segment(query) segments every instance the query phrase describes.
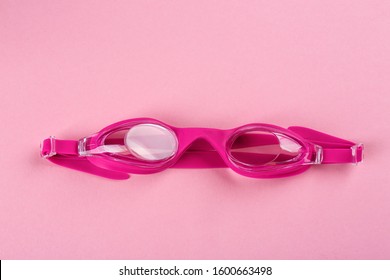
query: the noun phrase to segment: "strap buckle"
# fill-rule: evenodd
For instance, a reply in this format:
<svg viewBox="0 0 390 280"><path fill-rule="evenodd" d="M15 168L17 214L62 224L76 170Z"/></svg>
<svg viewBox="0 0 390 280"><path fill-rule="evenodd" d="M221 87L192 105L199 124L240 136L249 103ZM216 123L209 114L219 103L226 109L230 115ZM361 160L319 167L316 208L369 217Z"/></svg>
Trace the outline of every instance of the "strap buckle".
<svg viewBox="0 0 390 280"><path fill-rule="evenodd" d="M56 155L55 138L54 136L49 136L49 138L44 139L40 146L40 154L42 158L49 158Z"/></svg>
<svg viewBox="0 0 390 280"><path fill-rule="evenodd" d="M358 143L351 147L352 153L352 164L353 162L356 166L359 162L363 162L363 157L364 145L362 143Z"/></svg>

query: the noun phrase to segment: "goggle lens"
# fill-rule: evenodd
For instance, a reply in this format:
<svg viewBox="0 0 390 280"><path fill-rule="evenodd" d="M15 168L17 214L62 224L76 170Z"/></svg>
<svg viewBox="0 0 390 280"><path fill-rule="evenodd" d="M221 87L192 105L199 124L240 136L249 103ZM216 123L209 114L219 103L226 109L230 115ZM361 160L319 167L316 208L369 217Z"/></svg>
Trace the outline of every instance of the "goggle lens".
<svg viewBox="0 0 390 280"><path fill-rule="evenodd" d="M248 168L252 167L256 168L261 166L278 164L292 160L300 154L302 146L291 138L271 132L259 130L251 130L240 133L232 139L229 149L229 154L231 158L235 163Z"/></svg>
<svg viewBox="0 0 390 280"><path fill-rule="evenodd" d="M132 154L137 158L144 160L151 161L158 161L165 160L169 158L175 154L178 148L178 142L176 136L173 131L169 130L162 126L154 124L141 124L133 126L129 129L125 136L125 145L128 150Z"/></svg>

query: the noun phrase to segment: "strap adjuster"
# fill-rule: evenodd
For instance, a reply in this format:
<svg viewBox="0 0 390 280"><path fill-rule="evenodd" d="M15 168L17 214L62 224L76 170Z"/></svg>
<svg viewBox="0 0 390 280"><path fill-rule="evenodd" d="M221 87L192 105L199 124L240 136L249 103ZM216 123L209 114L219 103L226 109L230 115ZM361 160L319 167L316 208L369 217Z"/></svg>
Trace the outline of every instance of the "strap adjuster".
<svg viewBox="0 0 390 280"><path fill-rule="evenodd" d="M40 146L40 154L42 158L49 158L56 155L55 138L54 136L50 136L49 138L44 139Z"/></svg>
<svg viewBox="0 0 390 280"><path fill-rule="evenodd" d="M363 161L363 157L364 145L361 143L357 144L355 144L355 145L351 147L352 153L352 163L356 164L357 165L358 163Z"/></svg>

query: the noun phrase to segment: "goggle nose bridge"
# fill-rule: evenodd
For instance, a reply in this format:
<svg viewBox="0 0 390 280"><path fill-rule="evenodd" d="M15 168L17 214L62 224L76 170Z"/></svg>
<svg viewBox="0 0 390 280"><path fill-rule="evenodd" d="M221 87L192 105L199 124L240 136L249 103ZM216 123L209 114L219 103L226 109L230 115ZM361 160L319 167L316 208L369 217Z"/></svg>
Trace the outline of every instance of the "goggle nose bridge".
<svg viewBox="0 0 390 280"><path fill-rule="evenodd" d="M233 130L226 130L211 128L182 128L176 131L178 139L179 145L179 152L183 150L183 149L187 149L198 142L202 141L202 142L206 143L212 147L217 152L221 147L225 145L231 134Z"/></svg>

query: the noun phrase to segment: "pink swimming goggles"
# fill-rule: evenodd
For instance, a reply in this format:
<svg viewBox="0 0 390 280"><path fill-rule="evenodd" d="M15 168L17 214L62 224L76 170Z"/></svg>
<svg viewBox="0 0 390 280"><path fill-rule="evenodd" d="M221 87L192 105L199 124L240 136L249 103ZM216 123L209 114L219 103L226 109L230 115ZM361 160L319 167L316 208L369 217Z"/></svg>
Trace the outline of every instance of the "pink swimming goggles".
<svg viewBox="0 0 390 280"><path fill-rule="evenodd" d="M168 125L158 120L147 118L138 118L118 122L103 129L97 133L79 140L58 140L53 137L46 138L41 145L41 156L59 165L108 178L115 179L129 179L128 173L143 174L148 174L162 171L169 167L182 168L204 168L227 167L242 175L257 178L268 178L283 177L298 174L306 170L313 164L354 163L362 162L363 156L363 145L338 138L307 128L294 126L287 129L268 124L254 123L227 130L208 128L179 128Z"/></svg>

